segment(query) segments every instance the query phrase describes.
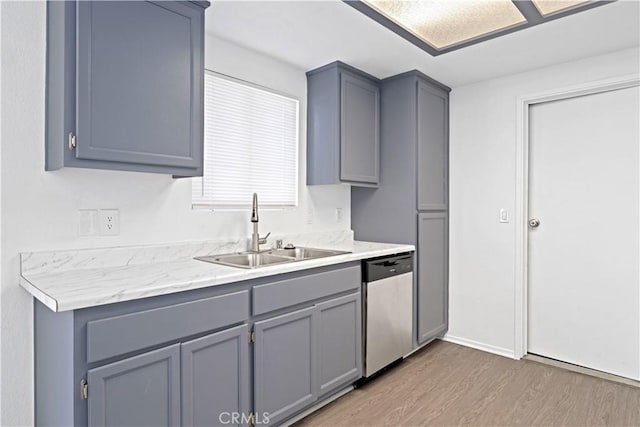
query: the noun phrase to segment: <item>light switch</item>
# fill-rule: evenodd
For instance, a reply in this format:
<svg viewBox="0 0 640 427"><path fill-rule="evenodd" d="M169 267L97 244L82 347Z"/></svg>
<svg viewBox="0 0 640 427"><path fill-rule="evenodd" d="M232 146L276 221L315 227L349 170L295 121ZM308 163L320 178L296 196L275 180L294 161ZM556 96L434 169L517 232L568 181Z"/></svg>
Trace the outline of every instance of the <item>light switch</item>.
<svg viewBox="0 0 640 427"><path fill-rule="evenodd" d="M98 214L97 210L82 209L78 211L78 232L79 236L92 236L97 234Z"/></svg>
<svg viewBox="0 0 640 427"><path fill-rule="evenodd" d="M499 214L499 222L502 223L507 223L509 222L508 211L505 209L500 209Z"/></svg>
<svg viewBox="0 0 640 427"><path fill-rule="evenodd" d="M306 223L310 225L314 223L314 210L312 205L310 203L307 207Z"/></svg>

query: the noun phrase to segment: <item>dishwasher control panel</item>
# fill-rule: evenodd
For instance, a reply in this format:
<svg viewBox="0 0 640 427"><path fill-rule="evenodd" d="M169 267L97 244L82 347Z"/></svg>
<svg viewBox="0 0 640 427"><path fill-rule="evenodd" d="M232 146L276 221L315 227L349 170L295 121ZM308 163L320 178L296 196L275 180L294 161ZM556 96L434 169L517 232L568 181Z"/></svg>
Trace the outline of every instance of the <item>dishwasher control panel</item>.
<svg viewBox="0 0 640 427"><path fill-rule="evenodd" d="M364 282L371 282L398 275L408 273L413 271L413 253L406 253L395 256L365 261L364 276Z"/></svg>

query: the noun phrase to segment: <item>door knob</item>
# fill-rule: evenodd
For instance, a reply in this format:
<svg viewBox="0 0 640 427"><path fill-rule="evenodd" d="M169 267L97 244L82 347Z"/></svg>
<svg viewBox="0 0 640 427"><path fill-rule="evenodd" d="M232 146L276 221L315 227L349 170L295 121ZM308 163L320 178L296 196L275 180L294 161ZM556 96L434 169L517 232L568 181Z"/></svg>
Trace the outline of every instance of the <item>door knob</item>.
<svg viewBox="0 0 640 427"><path fill-rule="evenodd" d="M537 228L540 224L540 220L536 218L532 218L534 219L530 219L528 223L531 228Z"/></svg>

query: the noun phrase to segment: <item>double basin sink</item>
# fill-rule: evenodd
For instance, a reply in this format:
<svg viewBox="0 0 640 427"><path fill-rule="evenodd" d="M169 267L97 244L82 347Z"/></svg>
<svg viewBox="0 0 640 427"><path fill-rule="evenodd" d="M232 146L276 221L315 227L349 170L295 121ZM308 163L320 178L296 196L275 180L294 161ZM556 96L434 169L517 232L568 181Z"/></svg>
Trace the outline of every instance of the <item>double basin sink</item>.
<svg viewBox="0 0 640 427"><path fill-rule="evenodd" d="M241 268L251 269L266 266L327 257L350 253L347 251L341 251L300 247L289 249L276 249L257 252L243 252L230 254L196 257L195 259L212 263Z"/></svg>

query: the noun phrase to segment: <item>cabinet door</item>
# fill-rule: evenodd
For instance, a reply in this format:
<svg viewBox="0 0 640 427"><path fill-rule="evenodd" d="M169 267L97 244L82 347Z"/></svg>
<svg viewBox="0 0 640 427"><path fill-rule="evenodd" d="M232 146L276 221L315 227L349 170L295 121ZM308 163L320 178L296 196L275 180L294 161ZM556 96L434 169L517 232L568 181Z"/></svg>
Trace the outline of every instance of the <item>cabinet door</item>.
<svg viewBox="0 0 640 427"><path fill-rule="evenodd" d="M93 369L88 371L89 398L88 403L88 426L180 426L180 344L174 345Z"/></svg>
<svg viewBox="0 0 640 427"><path fill-rule="evenodd" d="M361 294L357 293L318 304L318 345L319 357L318 361L319 389L319 394L323 395L356 380L362 376Z"/></svg>
<svg viewBox="0 0 640 427"><path fill-rule="evenodd" d="M181 347L182 361L182 426L191 426L240 425L231 422L232 413L246 414L245 421L249 414L248 342L247 338L248 328L246 324L183 343Z"/></svg>
<svg viewBox="0 0 640 427"><path fill-rule="evenodd" d="M418 197L418 210L446 210L447 206L448 180L448 93L432 87L420 81L418 87Z"/></svg>
<svg viewBox="0 0 640 427"><path fill-rule="evenodd" d="M77 140L76 157L82 159L150 165L198 168L202 166L203 144L203 10L186 2L112 1L78 1L77 6L77 93L76 124Z"/></svg>
<svg viewBox="0 0 640 427"><path fill-rule="evenodd" d="M340 177L342 181L348 181L358 183L379 184L379 87L366 80L341 72L341 86L340 163Z"/></svg>
<svg viewBox="0 0 640 427"><path fill-rule="evenodd" d="M418 262L418 284L417 288L418 298L418 342L422 343L442 334L447 330L448 324L448 234L447 215L444 211L437 213L426 213L418 215L418 246L417 250Z"/></svg>
<svg viewBox="0 0 640 427"><path fill-rule="evenodd" d="M312 307L255 323L254 328L255 335L254 356L254 410L259 417L266 413L271 423L275 424L309 405L317 399L317 388L316 357L317 351L315 335L316 321L316 308Z"/></svg>

